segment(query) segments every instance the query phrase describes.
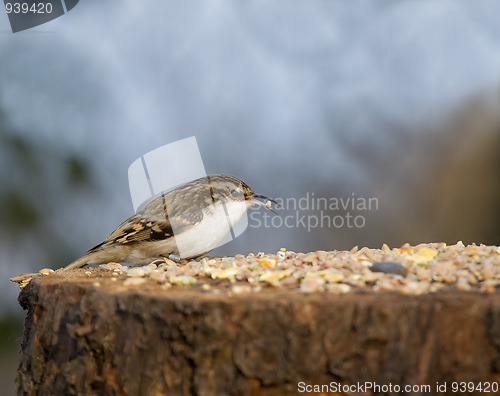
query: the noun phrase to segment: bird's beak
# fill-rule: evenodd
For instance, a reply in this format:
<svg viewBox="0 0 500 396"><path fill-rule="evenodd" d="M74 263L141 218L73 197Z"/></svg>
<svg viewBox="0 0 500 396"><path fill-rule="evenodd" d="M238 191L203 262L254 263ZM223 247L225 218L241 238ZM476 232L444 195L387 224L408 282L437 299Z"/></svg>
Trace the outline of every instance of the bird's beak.
<svg viewBox="0 0 500 396"><path fill-rule="evenodd" d="M253 206L253 204L258 205L270 210L271 211L275 214L277 215L277 214L271 207L270 202L273 202L274 204L279 206L278 202L277 202L273 199L267 197L263 195L255 194L254 193L251 197L245 198L250 202ZM258 200L257 199L257 198L264 199L265 203Z"/></svg>

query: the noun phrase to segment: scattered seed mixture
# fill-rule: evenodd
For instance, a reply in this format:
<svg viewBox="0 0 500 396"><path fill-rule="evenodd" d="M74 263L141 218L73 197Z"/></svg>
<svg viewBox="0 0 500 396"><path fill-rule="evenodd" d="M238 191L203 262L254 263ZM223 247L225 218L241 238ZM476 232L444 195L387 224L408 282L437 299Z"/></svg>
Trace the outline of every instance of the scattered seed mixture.
<svg viewBox="0 0 500 396"><path fill-rule="evenodd" d="M255 292L267 287L297 289L305 293L326 292L342 294L357 290L370 289L376 291L395 291L400 293L417 295L439 291L446 287L466 291L479 291L491 294L500 288L500 246L472 245L467 246L460 242L449 247L444 243L433 243L414 246L406 244L399 248L390 248L384 244L381 249L355 248L349 251L319 251L307 253L296 253L283 248L275 254L252 253L247 256L239 254L234 257L202 258L198 260L182 260L178 263L168 259L157 260L148 265L140 267L129 267L114 262L98 266L103 270L112 271L114 277L125 277L124 286L140 286L150 282L161 284L163 288L197 284L204 290L217 291L213 284L230 287L230 292L236 294ZM43 269L40 274L49 275L53 270Z"/></svg>

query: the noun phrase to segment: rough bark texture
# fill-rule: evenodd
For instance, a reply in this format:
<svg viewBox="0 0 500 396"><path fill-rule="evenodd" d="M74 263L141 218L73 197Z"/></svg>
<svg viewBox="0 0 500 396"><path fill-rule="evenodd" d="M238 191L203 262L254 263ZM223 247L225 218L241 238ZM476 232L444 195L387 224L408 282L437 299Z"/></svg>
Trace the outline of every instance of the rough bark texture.
<svg viewBox="0 0 500 396"><path fill-rule="evenodd" d="M430 384L434 395L436 382L469 381L500 381L500 296L453 291L415 297L389 293L358 292L344 295L318 294L305 295L293 290L269 289L242 295L230 295L222 284L220 293L206 292L199 285L164 288L151 281L135 286L125 286L122 279L113 280L103 270L73 270L71 274L36 277L20 294L19 301L27 313L17 385L19 395L297 395L299 380L311 384L328 384L332 381L348 384L371 381L381 384Z"/></svg>

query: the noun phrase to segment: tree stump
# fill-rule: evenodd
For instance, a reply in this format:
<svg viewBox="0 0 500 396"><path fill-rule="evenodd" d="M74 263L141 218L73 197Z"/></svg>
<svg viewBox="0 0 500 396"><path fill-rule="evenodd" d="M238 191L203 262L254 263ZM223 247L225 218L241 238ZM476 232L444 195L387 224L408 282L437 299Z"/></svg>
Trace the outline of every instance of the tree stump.
<svg viewBox="0 0 500 396"><path fill-rule="evenodd" d="M236 294L223 281L208 279L204 283L167 287L154 281L132 282L97 267L34 277L19 295L20 304L27 311L20 363L16 382L19 395L295 395L308 386L360 385L369 382L382 386L430 385L431 391L426 394L437 394L436 385L446 383L449 391L454 381L500 382L500 293L490 294L447 290L418 296L360 290L341 295L322 293L305 294L295 289L263 288L259 291ZM364 389L365 394L387 394L386 389Z"/></svg>

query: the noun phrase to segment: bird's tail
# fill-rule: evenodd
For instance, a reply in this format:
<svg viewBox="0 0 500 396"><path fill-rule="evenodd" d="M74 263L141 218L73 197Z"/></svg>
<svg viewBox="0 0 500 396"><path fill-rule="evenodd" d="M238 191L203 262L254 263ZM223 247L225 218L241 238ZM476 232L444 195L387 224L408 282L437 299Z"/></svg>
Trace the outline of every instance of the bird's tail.
<svg viewBox="0 0 500 396"><path fill-rule="evenodd" d="M89 263L93 255L93 253L89 253L85 255L62 268L60 270L64 271L83 267L84 266Z"/></svg>

